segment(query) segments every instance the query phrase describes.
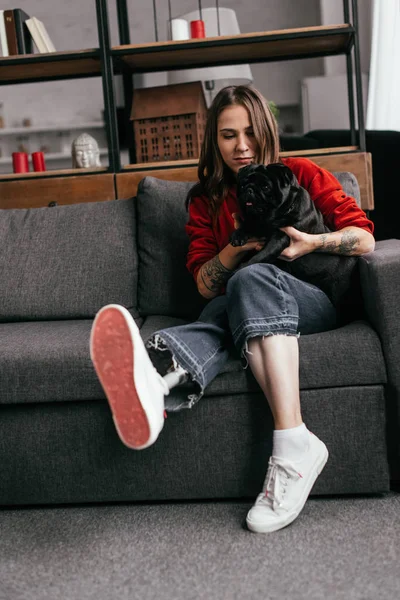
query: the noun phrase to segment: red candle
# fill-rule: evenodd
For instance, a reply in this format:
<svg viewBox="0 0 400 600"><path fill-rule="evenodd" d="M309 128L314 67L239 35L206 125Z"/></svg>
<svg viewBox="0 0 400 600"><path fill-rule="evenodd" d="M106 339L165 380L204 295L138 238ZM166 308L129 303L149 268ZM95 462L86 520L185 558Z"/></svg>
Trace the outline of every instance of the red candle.
<svg viewBox="0 0 400 600"><path fill-rule="evenodd" d="M22 173L29 172L29 169L28 156L26 152L13 152L12 154L13 168L14 173Z"/></svg>
<svg viewBox="0 0 400 600"><path fill-rule="evenodd" d="M36 152L32 153L32 161L35 173L36 172L44 171L46 170L43 152Z"/></svg>
<svg viewBox="0 0 400 600"><path fill-rule="evenodd" d="M202 20L195 20L190 22L191 36L191 38L204 38L205 36L205 28L204 21Z"/></svg>

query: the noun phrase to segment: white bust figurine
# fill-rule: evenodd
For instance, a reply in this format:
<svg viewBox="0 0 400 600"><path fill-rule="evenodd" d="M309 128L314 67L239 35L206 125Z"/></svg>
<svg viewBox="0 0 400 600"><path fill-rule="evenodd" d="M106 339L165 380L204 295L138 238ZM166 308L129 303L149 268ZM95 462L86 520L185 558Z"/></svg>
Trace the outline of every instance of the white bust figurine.
<svg viewBox="0 0 400 600"><path fill-rule="evenodd" d="M97 141L90 135L86 133L83 133L76 138L72 143L72 164L73 168L88 168L101 166L99 149Z"/></svg>

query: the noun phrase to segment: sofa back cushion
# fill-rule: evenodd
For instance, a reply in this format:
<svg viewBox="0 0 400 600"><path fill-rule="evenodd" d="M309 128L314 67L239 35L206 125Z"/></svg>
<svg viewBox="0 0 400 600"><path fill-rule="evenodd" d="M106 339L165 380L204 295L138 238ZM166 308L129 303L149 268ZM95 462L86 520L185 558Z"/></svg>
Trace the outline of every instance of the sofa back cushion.
<svg viewBox="0 0 400 600"><path fill-rule="evenodd" d="M146 177L139 183L137 197L137 240L139 264L138 273L138 307L140 315L166 315L192 319L197 317L205 303L198 292L193 278L186 268L186 258L189 242L185 227L188 217L185 204L187 194L195 182L179 182L162 180L152 177Z"/></svg>
<svg viewBox="0 0 400 600"><path fill-rule="evenodd" d="M361 207L361 194L359 185L357 179L353 173L349 172L333 172L332 174L337 178L342 188L347 195L351 196L355 199L358 206Z"/></svg>
<svg viewBox="0 0 400 600"><path fill-rule="evenodd" d="M47 208L0 210L0 321L45 320L49 319L90 318L106 303L119 303L135 312L137 288L137 260L135 236L134 204L132 200L113 200L51 207Z"/></svg>
<svg viewBox="0 0 400 600"><path fill-rule="evenodd" d="M198 292L193 278L186 269L186 258L189 242L185 229L188 216L185 206L186 195L195 182L180 182L164 180L146 176L139 184L137 196L138 250L139 265L138 296L138 307L140 315L165 315L192 319L196 319L205 303ZM352 173L334 173L346 193L354 197L360 203L360 194L357 181Z"/></svg>

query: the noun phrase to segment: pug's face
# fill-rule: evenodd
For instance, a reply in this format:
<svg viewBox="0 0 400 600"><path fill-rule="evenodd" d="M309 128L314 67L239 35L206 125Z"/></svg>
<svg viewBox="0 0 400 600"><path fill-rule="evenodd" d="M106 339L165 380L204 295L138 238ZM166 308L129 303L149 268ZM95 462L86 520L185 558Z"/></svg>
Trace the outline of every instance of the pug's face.
<svg viewBox="0 0 400 600"><path fill-rule="evenodd" d="M294 178L291 170L283 164L277 163L267 165L249 165L244 167L239 170L237 192L238 199L244 218L248 218L253 221L260 220L274 223L283 218L289 209L293 199L293 191L292 186Z"/></svg>

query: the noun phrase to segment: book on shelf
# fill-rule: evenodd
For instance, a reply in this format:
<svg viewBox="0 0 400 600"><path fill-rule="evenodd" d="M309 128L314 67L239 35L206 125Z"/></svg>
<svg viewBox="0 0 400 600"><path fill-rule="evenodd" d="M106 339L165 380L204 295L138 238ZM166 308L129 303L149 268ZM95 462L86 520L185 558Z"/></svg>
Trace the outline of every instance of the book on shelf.
<svg viewBox="0 0 400 600"><path fill-rule="evenodd" d="M9 56L7 38L5 26L4 14L5 10L0 10L0 44L1 48L2 56L5 57Z"/></svg>
<svg viewBox="0 0 400 600"><path fill-rule="evenodd" d="M37 48L40 53L56 52L54 45L51 40L43 23L35 17L31 17L25 21L28 28L32 37L33 41Z"/></svg>
<svg viewBox="0 0 400 600"><path fill-rule="evenodd" d="M0 11L0 44L2 48L2 52L3 56L13 56L23 54L30 54L33 52L32 39L31 35L25 23L30 17L26 12L18 8L16 9L9 9Z"/></svg>
<svg viewBox="0 0 400 600"><path fill-rule="evenodd" d="M15 26L13 10L4 10L4 18L8 47L9 56L13 56L18 55L18 46Z"/></svg>
<svg viewBox="0 0 400 600"><path fill-rule="evenodd" d="M33 53L32 40L29 30L25 22L30 18L28 14L21 9L18 8L13 10L14 16L15 27L18 45L19 54L29 54Z"/></svg>

